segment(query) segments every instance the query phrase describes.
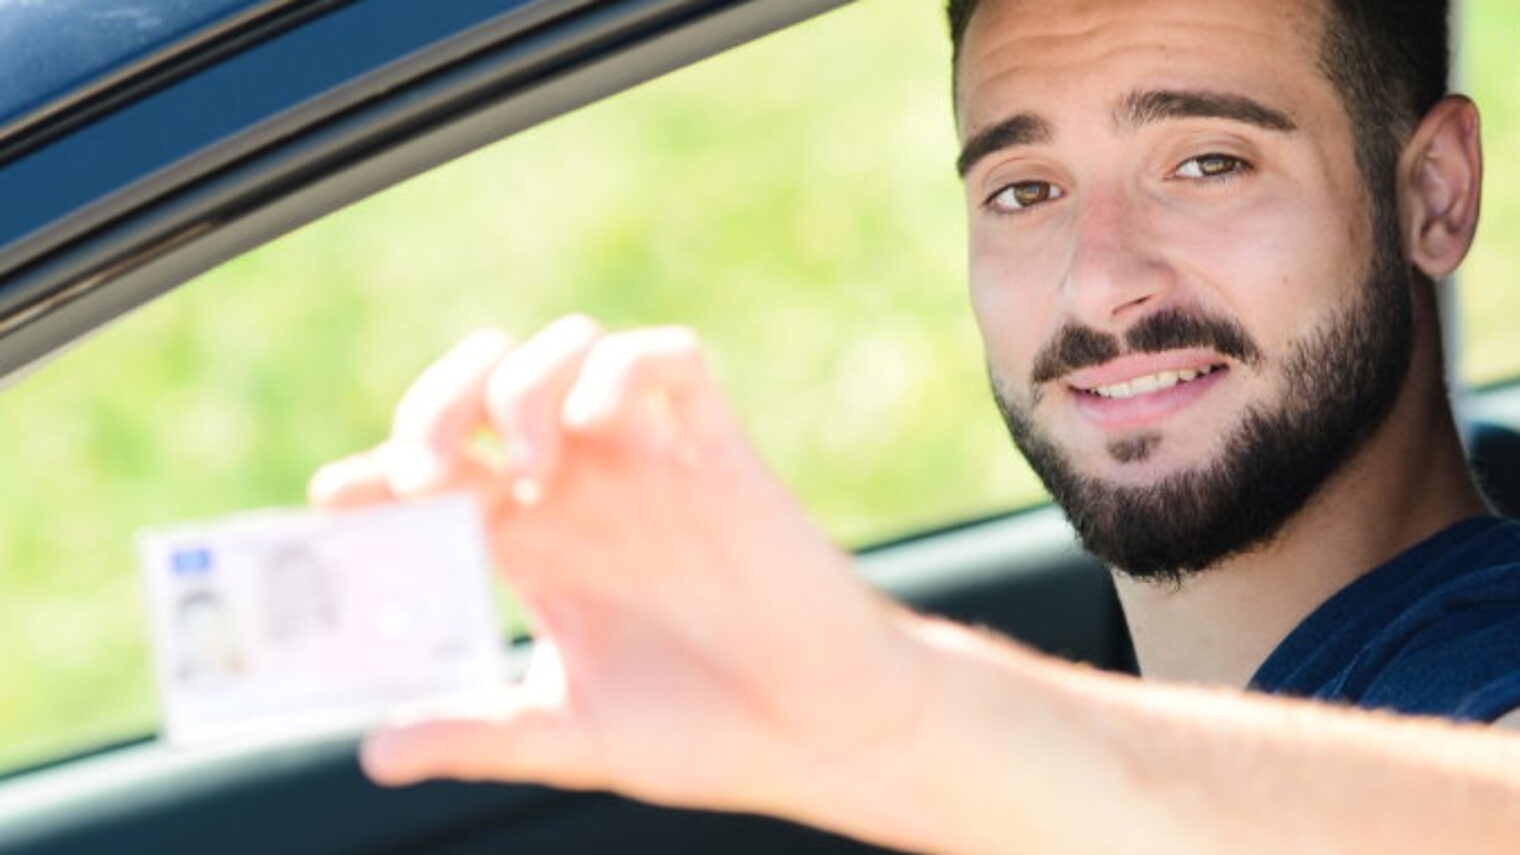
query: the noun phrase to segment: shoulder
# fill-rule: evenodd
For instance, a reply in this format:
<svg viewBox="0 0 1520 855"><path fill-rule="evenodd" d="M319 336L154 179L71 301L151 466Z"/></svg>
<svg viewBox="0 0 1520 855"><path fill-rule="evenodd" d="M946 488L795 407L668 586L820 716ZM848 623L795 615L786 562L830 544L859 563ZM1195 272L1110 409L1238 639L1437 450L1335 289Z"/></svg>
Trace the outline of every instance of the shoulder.
<svg viewBox="0 0 1520 855"><path fill-rule="evenodd" d="M1519 728L1520 686L1520 522L1490 518L1461 523L1405 553L1342 591L1295 630L1263 668L1260 688L1403 712L1485 722L1504 720Z"/></svg>
<svg viewBox="0 0 1520 855"><path fill-rule="evenodd" d="M1488 526L1442 554L1429 556L1430 568L1421 568L1421 587L1404 599L1397 614L1386 615L1387 623L1370 635L1358 658L1364 687L1361 703L1491 723L1520 708L1520 592L1520 523L1505 519Z"/></svg>
<svg viewBox="0 0 1520 855"><path fill-rule="evenodd" d="M1348 699L1363 706L1389 708L1409 713L1436 715L1470 721L1495 722L1520 707L1520 598L1439 611L1403 627L1392 627L1371 640L1347 672Z"/></svg>

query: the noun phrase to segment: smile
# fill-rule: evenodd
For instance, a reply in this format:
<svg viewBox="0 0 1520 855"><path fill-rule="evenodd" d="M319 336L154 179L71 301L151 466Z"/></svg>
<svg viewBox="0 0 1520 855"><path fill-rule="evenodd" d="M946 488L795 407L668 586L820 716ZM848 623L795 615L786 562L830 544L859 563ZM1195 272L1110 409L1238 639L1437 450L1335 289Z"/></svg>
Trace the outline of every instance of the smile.
<svg viewBox="0 0 1520 855"><path fill-rule="evenodd" d="M1073 386L1077 391L1109 399L1122 400L1170 388L1192 382L1222 369L1223 365L1211 365L1198 369L1188 369L1176 371L1164 371L1134 378L1127 381L1085 388L1078 386Z"/></svg>
<svg viewBox="0 0 1520 855"><path fill-rule="evenodd" d="M1233 364L1215 351L1199 348L1158 353L1131 353L1101 364L1073 371L1064 378L1062 384L1081 419L1109 436L1141 430L1153 430L1207 398L1214 389L1230 379Z"/></svg>

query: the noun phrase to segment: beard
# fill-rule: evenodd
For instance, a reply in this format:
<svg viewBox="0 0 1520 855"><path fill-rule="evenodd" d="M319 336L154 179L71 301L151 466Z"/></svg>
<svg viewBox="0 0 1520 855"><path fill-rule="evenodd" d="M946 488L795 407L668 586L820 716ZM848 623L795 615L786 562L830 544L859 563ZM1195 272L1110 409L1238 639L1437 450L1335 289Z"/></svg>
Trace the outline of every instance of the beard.
<svg viewBox="0 0 1520 855"><path fill-rule="evenodd" d="M1412 271L1402 259L1398 225L1381 205L1374 218L1374 251L1370 271L1353 301L1290 346L1281 371L1283 392L1279 400L1252 405L1229 432L1216 459L1145 486L1115 485L1077 472L1065 451L1033 421L1030 411L1040 402L1039 385L1081 367L1100 364L1122 354L1205 345L1248 364L1261 361L1258 348L1241 326L1226 319L1169 311L1146 318L1124 334L1125 349L1114 336L1084 327L1066 327L1036 360L1029 408L1014 405L994 373L993 393L1014 441L1075 528L1085 548L1112 569L1139 580L1177 583L1226 559L1268 545L1288 522L1354 455L1387 418L1409 372L1413 340ZM1160 440L1153 435L1115 441L1107 451L1120 463L1145 459Z"/></svg>

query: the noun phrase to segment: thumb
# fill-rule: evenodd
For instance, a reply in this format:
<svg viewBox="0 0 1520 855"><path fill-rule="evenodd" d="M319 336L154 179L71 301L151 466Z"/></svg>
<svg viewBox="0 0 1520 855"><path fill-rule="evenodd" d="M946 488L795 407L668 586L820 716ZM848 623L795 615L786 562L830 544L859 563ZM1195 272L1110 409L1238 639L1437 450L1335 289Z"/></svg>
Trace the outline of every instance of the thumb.
<svg viewBox="0 0 1520 855"><path fill-rule="evenodd" d="M367 734L360 748L360 764L367 777L383 786L401 786L439 778L473 781L531 782L584 790L597 786L584 762L578 736L564 715L554 710L519 706L494 714L442 714L386 725Z"/></svg>

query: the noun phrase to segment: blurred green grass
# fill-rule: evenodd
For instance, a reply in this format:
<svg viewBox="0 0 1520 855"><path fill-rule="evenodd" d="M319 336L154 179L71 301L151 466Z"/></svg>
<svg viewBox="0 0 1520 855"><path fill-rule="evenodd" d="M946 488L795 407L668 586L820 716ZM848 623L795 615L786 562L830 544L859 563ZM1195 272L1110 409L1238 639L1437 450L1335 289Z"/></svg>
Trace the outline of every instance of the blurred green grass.
<svg viewBox="0 0 1520 855"><path fill-rule="evenodd" d="M872 0L735 51L512 138L374 197L224 266L109 328L0 397L0 713L0 770L152 729L153 704L130 533L141 525L299 501L312 466L379 439L395 399L423 363L472 327L501 326L521 336L566 310L588 311L613 326L676 321L695 325L710 343L713 362L767 455L820 521L842 542L860 543L1038 500L1039 488L1010 448L986 395L977 336L964 300L963 227L939 4L920 0ZM1520 87L1509 67L1517 30L1512 0L1474 0L1469 31L1471 87L1491 113L1485 133L1490 153L1513 164L1490 172L1484 233L1462 288L1469 377L1487 380L1517 373L1520 349L1507 334L1520 255L1499 237L1520 235Z"/></svg>
<svg viewBox="0 0 1520 855"><path fill-rule="evenodd" d="M1492 382L1520 374L1520 338L1513 334L1520 302L1520 69L1515 60L1520 47L1520 5L1511 0L1466 0L1468 20L1461 33L1463 88L1477 100L1483 115L1483 138L1488 165L1484 185L1483 209L1475 247L1461 271L1457 297L1461 309L1459 327L1462 338L1462 372L1464 379L1477 383Z"/></svg>

